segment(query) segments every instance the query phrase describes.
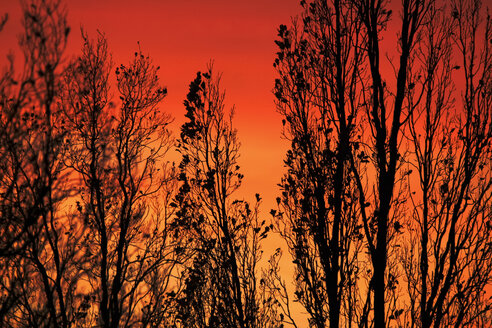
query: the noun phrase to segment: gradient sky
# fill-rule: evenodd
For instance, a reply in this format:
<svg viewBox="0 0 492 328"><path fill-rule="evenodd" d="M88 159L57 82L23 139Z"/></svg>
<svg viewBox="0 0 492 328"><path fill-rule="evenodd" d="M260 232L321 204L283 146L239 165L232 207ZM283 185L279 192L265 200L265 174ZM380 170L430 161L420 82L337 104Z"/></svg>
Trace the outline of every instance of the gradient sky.
<svg viewBox="0 0 492 328"><path fill-rule="evenodd" d="M235 105L235 125L241 145L240 165L245 176L242 187L236 196L252 201L255 193L260 193L263 199L260 215L268 219L270 209L275 206L274 200L280 193L277 185L283 173L283 159L289 143L281 139L281 117L276 111L272 92L275 76L273 65L276 49L277 28L281 24L289 24L292 17L302 11L298 0L142 0L138 1L124 0L64 0L68 13L68 22L71 28L67 53L67 60L79 54L82 46L80 27L84 28L90 37L96 37L97 29L106 35L115 66L128 63L136 50L139 42L143 52L150 55L156 65L160 66L160 79L168 89L168 95L160 107L175 118L172 128L177 138L180 126L184 121L185 110L183 102L188 91L188 85L195 78L197 70L205 70L209 61L213 59L215 72L222 72L221 86L226 89L226 106ZM18 0L0 0L0 14L9 13L9 20L0 35L0 67L6 63L6 56L11 50L20 61L17 39L22 30L20 22L21 9ZM283 256L283 270L287 278L292 275L289 257ZM266 246L268 256L279 244L277 238L269 239Z"/></svg>
<svg viewBox="0 0 492 328"><path fill-rule="evenodd" d="M239 139L242 145L240 163L244 175L243 186L237 196L252 200L255 193L260 193L264 200L260 215L269 219L268 211L274 206L274 200L280 193L277 185L284 171L283 160L289 143L281 139L281 116L276 112L272 90L274 85L275 73L272 64L275 57L277 28L281 24L289 25L291 17L301 12L299 0L100 0L65 0L68 11L68 22L72 29L69 41L68 58L79 53L81 48L80 26L94 38L98 29L106 35L115 65L128 63L140 42L141 50L152 57L155 64L160 66L160 76L162 83L168 87L168 95L160 107L175 118L172 129L177 137L185 114L183 103L187 93L189 83L195 78L197 70L204 70L209 61L213 59L216 72L222 72L222 87L226 89L226 105L236 105L235 126L238 130ZM18 53L16 38L21 33L19 1L15 0L0 0L0 14L9 13L10 18L0 35L0 65L4 66L6 53L10 50ZM389 33L385 33L385 42L394 46L400 23L396 14L388 27ZM287 279L291 276L292 264L287 256L283 256L282 269ZM279 246L278 239L269 238L267 247L273 249ZM391 67L385 59L382 64L384 69L391 73ZM392 58L396 48L386 48ZM490 5L492 0L484 0L484 5ZM303 312L295 303L298 313Z"/></svg>
<svg viewBox="0 0 492 328"><path fill-rule="evenodd" d="M150 55L160 68L160 79L168 89L168 95L160 107L175 118L172 128L177 134L185 113L183 103L189 84L199 70L204 70L209 60L214 60L214 69L222 74L222 87L226 89L226 106L236 105L235 123L242 146L240 162L245 176L243 187L238 196L252 199L255 192L260 192L265 202L263 210L267 214L278 192L278 184L283 171L282 161L288 144L280 138L281 117L276 113L272 91L275 73L272 65L276 50L274 42L279 24L289 24L291 17L301 11L299 0L142 0L138 1L122 0L66 0L69 24L71 28L68 50L69 58L81 50L80 26L84 28L93 38L98 30L106 34L115 65L128 62L140 43L143 52ZM0 35L2 47L0 63L5 63L5 55L9 49L17 53L16 40L21 31L19 2L14 0L0 0L1 13L9 12L9 20Z"/></svg>

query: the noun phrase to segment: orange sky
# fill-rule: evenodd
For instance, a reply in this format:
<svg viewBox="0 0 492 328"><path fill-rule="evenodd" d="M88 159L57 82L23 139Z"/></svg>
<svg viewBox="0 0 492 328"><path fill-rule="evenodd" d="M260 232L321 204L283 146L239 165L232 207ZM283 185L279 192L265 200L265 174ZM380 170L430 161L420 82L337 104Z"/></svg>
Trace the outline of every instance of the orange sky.
<svg viewBox="0 0 492 328"><path fill-rule="evenodd" d="M208 62L213 58L216 71L222 72L222 85L227 91L226 104L236 106L235 124L242 145L240 164L244 175L243 186L238 196L253 200L254 193L259 192L264 200L261 213L264 218L270 218L268 213L274 205L274 200L280 193L277 185L284 171L283 160L289 143L281 139L281 116L276 113L272 91L275 75L272 64L275 57L277 27L281 24L289 25L290 17L301 12L299 0L67 0L68 22L72 29L69 41L68 55L77 55L81 49L80 26L93 37L98 29L106 34L115 65L126 63L131 59L139 41L143 52L151 56L155 64L161 66L160 75L162 83L168 87L168 95L160 107L175 118L172 128L177 137L185 113L183 102L190 82L196 75L196 71L205 69ZM15 0L0 0L0 14L9 13L10 18L0 35L0 66L4 65L6 52L11 49L17 53L16 38L21 31L19 2ZM395 45L400 22L396 14L384 35L386 44ZM292 267L288 256L284 256L283 269L290 273ZM270 246L277 247L278 239L270 240ZM390 72L390 64L384 59L385 68ZM485 0L484 5L491 4L491 0ZM396 51L393 47L387 51Z"/></svg>
<svg viewBox="0 0 492 328"><path fill-rule="evenodd" d="M178 137L180 125L184 122L185 109L183 103L188 91L188 85L196 76L197 70L205 70L208 62L214 59L214 69L222 74L222 87L226 89L226 106L235 105L235 124L241 144L240 165L245 176L242 187L236 196L253 202L255 193L260 193L262 197L261 216L265 219L270 218L269 210L276 206L274 199L280 195L278 184L283 173L283 159L289 143L281 139L281 117L276 111L272 92L275 76L273 65L276 49L277 28L281 24L289 25L291 17L302 11L298 0L140 0L64 0L68 10L68 22L71 28L67 54L67 59L80 53L81 46L80 26L94 38L98 29L106 35L115 65L126 64L132 59L139 42L144 53L149 54L160 68L160 79L168 89L168 94L160 107L176 119L171 128ZM4 66L7 53L12 50L17 59L21 60L16 38L21 32L20 16L21 10L18 0L0 0L0 14L7 12L10 18L0 35L0 66ZM293 273L289 256L284 256L282 263L287 280ZM269 239L267 245L267 259L279 244L277 238ZM295 306L296 311L303 311Z"/></svg>
<svg viewBox="0 0 492 328"><path fill-rule="evenodd" d="M281 117L276 111L272 92L275 76L273 65L276 49L277 28L281 24L289 25L291 17L301 12L299 0L147 0L135 1L127 0L65 0L68 11L68 22L72 30L69 39L67 60L81 52L80 26L94 38L98 29L106 35L115 65L128 63L140 43L143 52L151 56L155 64L160 66L160 79L168 89L168 94L160 107L176 119L171 128L178 137L180 125L184 122L185 109L183 103L188 91L188 85L195 78L197 70L205 70L208 62L213 59L215 72L222 72L222 87L226 89L226 106L235 105L235 124L241 144L240 165L245 176L242 187L236 196L253 202L255 193L260 193L262 197L261 216L265 219L270 218L269 210L276 206L274 199L280 195L278 184L283 173L283 159L289 143L281 139ZM20 61L16 38L21 32L20 16L21 10L17 0L0 0L0 14L7 12L10 18L0 35L0 66L4 66L6 54L11 50ZM288 256L283 256L282 264L286 279L290 278L293 268ZM278 238L270 238L265 246L267 250L265 261L279 244ZM293 305L298 313L302 312L297 303Z"/></svg>
<svg viewBox="0 0 492 328"><path fill-rule="evenodd" d="M226 102L229 106L236 105L235 123L242 146L240 163L245 177L242 190L239 195L251 200L256 192L260 192L265 202L262 212L268 213L275 197L279 194L277 185L283 172L282 162L288 144L280 138L281 117L276 113L272 91L275 73L272 65L276 50L275 41L277 26L290 23L290 17L299 13L301 8L298 0L179 0L86 0L82 1L66 0L69 24L72 29L69 41L68 54L75 56L81 49L80 30L81 25L92 37L99 30L106 34L115 64L127 63L136 49L139 40L143 52L149 54L160 67L160 79L168 88L168 95L162 104L162 109L172 114L176 120L171 129L177 133L184 118L185 109L182 103L186 95L188 86L198 70L204 70L208 62L213 58L215 70L222 72L222 87L226 89ZM16 38L21 32L19 2L14 0L0 0L2 4L0 13L9 13L9 20L0 35L0 41L4 49L0 50L0 63L5 63L5 55L9 49L17 53Z"/></svg>

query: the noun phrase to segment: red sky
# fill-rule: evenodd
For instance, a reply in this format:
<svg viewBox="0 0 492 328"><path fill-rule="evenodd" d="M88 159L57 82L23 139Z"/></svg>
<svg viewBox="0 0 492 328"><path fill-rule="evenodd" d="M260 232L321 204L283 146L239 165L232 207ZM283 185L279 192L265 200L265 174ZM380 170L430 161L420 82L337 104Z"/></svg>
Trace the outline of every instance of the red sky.
<svg viewBox="0 0 492 328"><path fill-rule="evenodd" d="M185 112L183 103L190 81L195 77L198 70L204 70L208 62L213 58L216 71L222 72L222 85L226 90L226 104L236 106L235 124L242 144L240 164L245 177L242 189L238 196L252 201L254 193L260 192L264 200L261 213L267 219L275 198L279 193L277 185L284 171L283 160L288 144L281 139L281 117L276 113L272 91L275 75L272 64L275 56L276 48L274 42L279 24L289 24L291 17L301 11L299 0L104 0L65 0L68 11L68 21L72 29L67 54L76 55L81 49L80 26L94 37L98 29L107 36L115 65L126 63L131 59L139 41L143 52L150 55L161 68L159 76L168 89L168 94L161 107L175 118L172 128L177 137ZM21 32L19 3L15 0L0 0L0 14L9 13L10 18L0 35L0 66L5 63L5 55L9 49L18 52L16 37ZM387 44L395 44L399 22L396 14L385 35ZM491 0L485 0L484 4L490 4Z"/></svg>
<svg viewBox="0 0 492 328"><path fill-rule="evenodd" d="M299 0L250 0L246 1L230 0L142 0L138 1L122 0L66 0L69 24L72 29L67 53L74 56L81 48L80 27L84 28L91 36L95 36L97 29L105 33L116 65L128 62L137 48L138 40L143 52L149 54L160 68L160 79L168 88L168 95L161 106L163 110L172 114L176 120L172 128L177 134L185 113L183 103L189 84L199 70L204 70L208 62L213 59L215 71L222 72L222 87L226 89L226 105L236 105L235 123L242 146L240 163L245 179L240 195L252 200L253 193L260 192L265 201L263 212L268 213L278 192L277 184L283 172L282 160L288 144L280 138L281 120L275 109L272 92L275 74L272 64L276 50L274 42L279 24L289 24L291 16L300 12ZM0 50L0 63L5 63L5 55L8 50L17 51L16 38L21 32L19 1L0 0L2 4L0 13L9 13L9 21L0 34L0 41L4 49Z"/></svg>
<svg viewBox="0 0 492 328"><path fill-rule="evenodd" d="M213 59L215 72L222 72L222 87L226 89L226 106L235 105L235 124L241 144L240 164L244 175L243 185L237 196L252 201L256 192L260 193L263 199L261 214L264 218L270 218L269 211L275 205L274 200L280 193L277 186L283 173L283 159L289 143L281 139L281 118L276 111L272 92L275 76L273 65L276 49L275 42L279 24L290 24L291 17L302 11L298 0L138 0L64 0L68 11L68 22L71 28L66 60L81 52L80 26L94 38L98 29L106 35L115 66L128 63L140 43L141 49L152 57L155 64L160 66L160 79L168 89L168 95L160 107L176 119L171 128L177 137L185 114L183 103L187 93L189 83L195 78L197 70L205 70L207 63ZM6 54L12 50L19 61L20 55L16 40L21 31L19 2L15 0L0 0L0 14L9 13L9 20L0 35L0 67L6 63ZM278 246L278 241L270 241L272 249ZM288 256L284 256L284 261L288 262Z"/></svg>

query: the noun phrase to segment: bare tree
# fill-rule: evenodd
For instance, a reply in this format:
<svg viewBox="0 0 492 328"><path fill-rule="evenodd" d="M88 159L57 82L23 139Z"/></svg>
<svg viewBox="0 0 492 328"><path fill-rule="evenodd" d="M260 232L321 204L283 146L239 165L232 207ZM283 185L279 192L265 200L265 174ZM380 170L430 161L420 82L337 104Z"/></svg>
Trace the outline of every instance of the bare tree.
<svg viewBox="0 0 492 328"><path fill-rule="evenodd" d="M153 65L151 59L139 50L128 66L122 65L116 69L117 86L122 104L116 106L111 102L109 78L111 66L111 61L105 37L100 34L96 41L92 41L83 33L84 45L81 56L70 65L65 76L65 91L66 119L73 132L71 150L66 162L80 177L81 198L77 201L79 214L90 231L83 239L84 248L90 260L84 270L90 287L86 297L96 300L86 306L87 320L94 320L96 316L87 314L92 305L98 305L96 324L106 327L132 326L139 322L143 324L157 324L163 320L163 314L159 313L152 301L157 302L168 287L171 272L176 260L168 233L167 222L170 215L166 201L170 199L167 193L173 191L173 174L165 164L164 157L171 144L167 126L170 121L169 116L159 110L158 105L166 95L166 89L160 86L157 74L159 68ZM154 206L161 195L162 206Z"/></svg>
<svg viewBox="0 0 492 328"><path fill-rule="evenodd" d="M191 246L192 258L185 266L185 289L179 300L179 318L183 327L266 327L270 325L267 313L268 307L260 303L260 290L257 265L261 257L260 242L271 228L258 220L258 203L260 199L257 194L257 204L253 208L245 201L233 199L233 193L239 188L243 176L239 171L238 159L239 155L239 144L236 132L232 127L232 112L225 113L224 94L220 88L220 78L213 75L212 66L205 73L199 73L190 86L190 90L185 101L187 122L182 125L178 148L182 158L179 168L181 185L175 204L178 209L174 225L176 233Z"/></svg>
<svg viewBox="0 0 492 328"><path fill-rule="evenodd" d="M482 290L489 282L487 224L490 215L489 138L490 128L489 59L490 18L485 23L483 39L478 39L480 2L455 2L449 18L443 18L442 3L435 1L403 1L401 9L401 29L398 35L399 65L393 64L395 85L389 84L391 77L385 76L381 60L381 39L392 16L386 1L356 1L351 3L315 1L306 5L301 25L294 21L292 29L280 28L276 64L281 78L276 81L276 97L293 146L285 161L288 171L282 185L284 191L279 202L292 229L283 231L299 271L297 276L307 288L297 291L297 297L302 298L315 326L323 326L333 308L328 289L319 288L329 260L336 252L323 252L315 233L320 227L311 223L306 199L316 196L315 188L300 182L318 176L317 183L328 188L325 198L335 197L337 189L350 191L352 185L335 180L337 169L349 165L347 179L358 186L351 198L359 203L358 209L354 209L352 223L363 230L371 266L368 271L367 301L352 304L358 325L381 327L399 323L406 297L410 299L410 322L427 326L480 324L490 305L483 300ZM451 76L458 66L452 60L453 46L463 59L465 81L462 113L453 114ZM411 198L415 207L409 229L406 235L403 216L408 207L407 185L414 186L407 165L419 171L421 192ZM343 151L343 116L365 126L366 133L346 139L349 146L344 157L337 157ZM403 266L398 265L398 249L407 236L411 241ZM405 296L398 284L404 271L406 276L410 293ZM331 113L338 113L330 122L334 130L321 123ZM348 90L346 106L341 106L340 90ZM412 147L406 149L404 141L407 124ZM328 209L318 196L314 209ZM348 10L337 20L337 6ZM349 65L357 57L357 69L351 70ZM343 205L345 191L336 195ZM353 78L340 79L339 71ZM352 30L360 39L349 39ZM363 261L354 266L361 273ZM365 116L358 115L356 109L365 110ZM353 258L364 259L363 254L353 254ZM338 221L333 218L326 226L330 227ZM364 290L360 280L355 290ZM353 30L346 26L349 22L358 29ZM311 160L318 151L319 161ZM480 53L477 44L484 44ZM343 33L337 34L338 25Z"/></svg>
<svg viewBox="0 0 492 328"><path fill-rule="evenodd" d="M491 161L492 120L490 111L492 83L491 73L492 57L490 46L492 28L491 17L481 18L481 5L479 1L453 1L450 8L433 8L432 17L419 47L418 58L422 64L421 78L414 74L415 82L422 86L408 95L410 105L414 108L409 131L413 145L414 159L410 164L418 173L418 184L409 182L412 189L411 198L414 209L410 225L414 231L406 252L405 266L411 303L410 312L412 325L424 327L480 327L490 325L491 302L486 297L485 291L492 278L491 260L492 244L490 234L492 213L490 208L492 194ZM463 92L461 99L455 99L458 90ZM454 86L453 80L465 82Z"/></svg>
<svg viewBox="0 0 492 328"><path fill-rule="evenodd" d="M60 112L57 105L63 55L69 30L66 21L66 13L59 1L29 1L22 5L24 31L20 39L20 45L24 58L22 74L16 74L14 70L13 57L10 57L10 67L2 77L1 88L1 108L0 149L2 174L0 187L1 193L1 269L2 273L1 292L6 301L2 303L2 324L10 326L68 327L74 319L76 298L73 286L78 277L77 269L74 265L80 255L74 243L83 231L73 226L72 220L60 211L60 203L71 194L61 160L64 153L64 139L67 133L60 125Z"/></svg>
<svg viewBox="0 0 492 328"><path fill-rule="evenodd" d="M365 108L369 132L366 141L369 146L366 150L368 162L372 163L369 171L376 175L376 179L365 179L358 170L354 168L355 176L360 194L359 200L364 228L372 265L372 275L370 289L373 293L373 317L375 327L386 327L391 318L399 313L399 309L386 310L387 304L386 293L393 290L397 282L395 274L387 271L390 240L393 234L398 232L401 227L400 205L404 195L399 187L403 175L398 173L404 158L404 149L401 149L402 130L412 111L404 102L408 90L412 88L409 76L413 66L412 55L419 40L419 32L429 19L427 13L433 1L409 0L402 1L401 12L401 29L398 33L398 63L393 65L395 76L394 86L386 82L392 78L385 75L381 62L381 48L382 36L392 15L387 1L363 1L356 1L366 40L364 47L371 79L360 82L365 84Z"/></svg>
<svg viewBox="0 0 492 328"><path fill-rule="evenodd" d="M357 272L360 268L359 254L363 245L363 238L357 206L357 192L351 168L352 153L359 148L359 136L360 110L363 99L359 81L364 72L364 54L361 48L366 44L361 34L362 24L357 15L357 8L349 1L302 1L303 14L293 21L292 27L280 26L277 44L279 49L275 64L279 77L276 81L275 90L278 111L283 115L284 135L292 144L285 161L288 171L281 183L282 197L278 199L280 213L275 213L280 233L287 243L296 267L296 297L308 311L310 318L310 326L318 327L347 325L356 320L356 303L360 302L357 289L359 278Z"/></svg>

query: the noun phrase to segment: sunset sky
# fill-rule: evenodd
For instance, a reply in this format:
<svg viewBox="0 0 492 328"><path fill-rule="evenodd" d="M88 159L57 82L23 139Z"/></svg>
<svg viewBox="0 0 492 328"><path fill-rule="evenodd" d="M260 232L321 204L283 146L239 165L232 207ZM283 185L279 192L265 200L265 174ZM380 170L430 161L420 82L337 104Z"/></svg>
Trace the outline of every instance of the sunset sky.
<svg viewBox="0 0 492 328"><path fill-rule="evenodd" d="M302 113L292 115L301 121L296 127L304 130L292 138L300 141L292 172L292 189L285 193L285 206L278 215L278 229L257 248L246 243L262 239L272 227L270 210L276 207L275 198L281 194L278 184L285 173L284 160L290 142L282 138L282 118L277 111L272 90L277 77L273 64L277 50L277 30L280 24L291 26L292 18L301 13L300 0L60 0L68 13L68 25L72 28L62 67L82 53L81 29L95 40L99 32L105 35L114 64L110 78L115 85L115 67L128 64L140 49L158 67L161 85L169 91L159 108L174 119L170 128L176 140L185 121L184 103L190 82L195 79L197 71L205 71L211 61L215 72L221 74L221 89L226 91L226 112L234 106L234 123L241 146L239 164L245 177L240 191L231 197L253 202L258 192L264 200L260 207L261 226L236 223L240 221L233 216L243 214L241 220L250 220L249 208L227 212L215 193L225 195L229 189L211 186L209 177L221 172L220 168L207 173L207 178L190 180L202 187L196 196L186 191L187 182L168 208L177 208L171 212L175 221L159 220L160 208L137 206L152 198L142 192L148 181L154 194L152 176L154 149L137 148L140 154L149 153L142 179L134 178L132 142L141 143L147 135L136 138L127 126L138 126L132 116L112 134L120 137L101 139L93 124L89 134L82 112L80 121L72 122L74 129L81 129L75 147L67 147L70 151L56 153L53 140L58 136L50 128L53 103L47 95L42 103L45 123L37 118L35 105L11 106L15 115L3 116L3 121L27 120L29 112L35 124L38 120L45 124L38 128L33 123L25 126L5 124L9 129L2 129L3 152L16 160L4 160L14 173L2 180L6 203L22 215L7 207L8 213L1 227L9 233L3 235L15 237L4 240L20 249L12 258L32 252L36 260L33 272L43 269L45 291L51 287L47 272L57 277L50 279L60 284L59 264L46 271L38 258L46 258L46 266L62 257L56 257L59 242L66 250L80 246L81 260L67 255L67 263L75 263L76 278L87 276L89 283L68 285L70 292L89 285L95 295L100 292L97 285L92 286L92 279L101 285L100 310L92 319L109 322L108 303L118 315L118 293L126 292L123 282L134 274L135 294L154 290L148 287L136 287L142 282L160 277L162 268L171 278L182 267L187 279L175 284L179 293L183 281L192 292L195 285L212 290L206 282L195 283L194 267L205 267L203 276L232 289L237 298L234 304L242 312L238 270L274 276L266 262L278 247L284 255L280 262L281 279L287 282L286 289L295 304L290 304L294 318L307 325L311 293L321 293L321 312L330 309L330 320L375 320L374 327L384 326L383 320L407 320L424 324L451 298L457 309L465 309L465 300L471 300L466 306L491 294L490 134L492 129L489 115L491 76L481 72L491 71L478 52L470 57L480 62L474 66L473 60L468 64L467 11L443 1L447 8L433 12L434 4L423 9L418 2L410 24L402 24L401 1L388 1L388 10L377 17L382 21L393 12L392 19L376 33L362 23L374 20L369 7L345 8L350 11L337 11L337 23L316 26L321 29L336 26L337 30L328 30L342 39L320 37L317 31L310 35L313 44L321 44L316 50L319 57L310 57L311 53L300 61L303 68L313 66L309 78L324 70L341 76L342 69L358 79L350 87L334 75L318 76L304 88L302 73L292 72L295 81L282 89L300 93L311 87L322 90L306 108L321 107L318 121L305 123ZM22 53L16 41L22 33L20 1L0 0L0 19L5 14L10 16L0 33L0 66L3 74L11 53L17 62L18 74L22 73ZM164 260L162 255L156 256L155 265L141 256L140 249L148 240L166 240L168 230L175 233L168 253L179 260ZM68 184L71 193L65 196L63 171L57 167L68 168L69 174L80 173L82 183L79 191ZM329 51L346 44L348 49L363 49L363 63L351 60L359 55L359 51L351 50L347 56L350 65L340 66L340 57ZM164 253L164 244L149 243L141 254ZM25 276L5 264L5 271L19 276L18 280L30 286L29 270ZM51 158L68 157L67 164L56 166L51 172ZM118 159L114 172L105 161L106 152ZM341 101L326 111L324 94ZM150 302L148 306L133 307L142 313L150 312L152 299L146 296L139 299ZM234 285L216 273L236 272ZM180 154L172 147L168 160L180 162ZM80 98L69 98L77 118ZM90 114L94 124L100 105L96 101ZM378 52L372 52L372 36L380 42ZM332 12L321 6L321 14L314 9L314 23L317 16ZM418 34L406 33L405 26L418 27ZM465 73L476 70L481 73L467 80ZM33 69L39 77L51 76L41 69ZM86 89L73 88L80 96L88 93ZM250 262L255 265L239 267L237 261ZM11 102L11 93L4 97L4 107ZM69 233L80 230L83 241ZM92 264L101 266L93 270L80 268ZM62 287L57 290L60 305L63 299ZM51 305L55 323L58 320L54 305ZM100 182L113 176L114 184ZM57 206L67 203L67 214ZM375 53L377 67L369 65ZM82 172L73 163L90 168ZM113 89L113 101L118 102L117 90ZM444 315L452 319L456 316L451 310ZM60 201L54 202L60 184ZM342 100L343 91L353 102ZM15 291L17 280L7 287ZM492 5L492 0L483 0L484 6ZM12 233L19 221L19 234ZM303 54L303 43L295 50ZM42 46L31 48L35 55ZM293 127L288 110L284 113ZM201 227L208 218L210 227ZM211 327L215 312L208 319ZM92 252L94 244L101 253ZM132 265L139 264L138 274ZM114 147L106 147L107 139ZM358 34L358 38L343 39ZM16 82L5 79L11 86ZM127 189L134 193L127 197ZM284 55L289 60L296 56ZM39 21L33 14L32 21Z"/></svg>
<svg viewBox="0 0 492 328"><path fill-rule="evenodd" d="M269 210L275 206L274 199L281 194L277 185L284 171L283 160L288 144L281 136L281 117L276 111L272 92L275 76L273 65L276 49L277 28L281 24L289 24L292 17L302 11L298 0L251 0L247 1L227 0L142 0L137 2L129 0L67 0L68 20L71 30L67 52L67 60L79 54L82 46L80 27L92 37L97 37L97 29L106 35L115 67L129 62L137 48L139 43L144 54L149 54L160 68L160 79L168 89L168 94L161 105L161 109L171 114L175 120L171 127L177 138L184 119L185 109L183 103L187 93L189 84L195 77L198 70L205 70L208 63L213 59L215 72L222 72L221 86L226 90L226 104L229 108L235 104L235 125L241 145L240 165L245 176L242 186L236 196L253 202L255 193L260 193L263 199L261 214L264 219L270 218ZM0 0L1 6L0 14L9 13L9 19L0 35L0 43L5 46L0 49L0 62L2 66L6 63L6 54L13 52L17 61L21 60L16 41L22 30L20 20L21 8L17 0ZM278 238L268 239L266 260L278 245ZM289 257L285 256L282 261L284 272L288 278L292 275ZM176 152L173 157L179 159Z"/></svg>
<svg viewBox="0 0 492 328"><path fill-rule="evenodd" d="M274 42L279 24L289 24L291 17L301 11L299 0L251 0L247 1L227 0L143 0L139 1L123 0L89 0L83 1L67 0L68 22L71 27L67 58L77 54L81 48L80 27L84 28L93 38L98 30L106 34L115 65L128 62L140 43L143 52L150 55L160 68L160 79L168 89L168 95L160 107L176 119L171 129L177 134L184 119L183 101L187 93L189 84L199 70L204 70L209 60L214 60L214 67L217 72L222 72L222 87L226 89L226 105L236 105L235 123L242 146L240 163L245 177L239 197L253 198L254 193L260 192L265 202L263 211L267 214L278 191L277 185L282 174L282 162L287 145L281 138L281 117L276 113L272 91L275 73L272 65L276 50ZM14 0L2 0L2 12L9 13L9 20L0 36L1 43L8 46L0 50L3 64L8 50L19 52L14 46L21 31L19 2Z"/></svg>

